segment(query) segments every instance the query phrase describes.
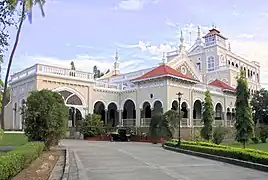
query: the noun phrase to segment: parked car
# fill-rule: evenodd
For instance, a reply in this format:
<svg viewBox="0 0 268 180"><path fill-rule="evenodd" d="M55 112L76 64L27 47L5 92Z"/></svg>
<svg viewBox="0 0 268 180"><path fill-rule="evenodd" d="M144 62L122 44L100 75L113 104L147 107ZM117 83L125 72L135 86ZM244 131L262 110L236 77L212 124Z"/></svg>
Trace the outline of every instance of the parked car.
<svg viewBox="0 0 268 180"><path fill-rule="evenodd" d="M116 129L113 133L112 131L109 136L110 137L110 141L130 141L131 139L131 132L128 133L127 131L129 131L125 128L120 128Z"/></svg>

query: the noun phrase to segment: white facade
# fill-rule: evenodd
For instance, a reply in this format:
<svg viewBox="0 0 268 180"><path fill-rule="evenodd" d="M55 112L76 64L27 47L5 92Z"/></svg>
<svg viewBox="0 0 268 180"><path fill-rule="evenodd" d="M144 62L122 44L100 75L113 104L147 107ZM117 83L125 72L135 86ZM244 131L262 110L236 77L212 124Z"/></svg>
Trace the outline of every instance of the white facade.
<svg viewBox="0 0 268 180"><path fill-rule="evenodd" d="M166 59L163 60L163 64L158 66L124 74L120 74L119 64L117 55L113 70L98 79L95 80L92 73L84 72L41 64L37 64L13 75L10 82L11 88L11 101L6 107L5 114L6 128L13 129L21 128L22 117L20 114L20 108L22 105L22 101L27 99L28 93L33 90L38 90L46 88L61 93L66 100L66 104L70 109L70 126L74 126L74 124L88 113L97 113L101 114L103 119L109 128L119 125L134 127L148 127L152 114L158 112L165 112L172 108L175 110L178 105L176 93L181 91L183 94L181 104L181 108L184 113L182 122L182 126L187 128L201 126L201 104L204 99L204 93L207 89L211 91L215 113L215 124L221 124L225 126L230 126L234 111L236 79L240 69L243 68L247 73L250 91L252 92L260 88L260 67L257 61L249 61L234 54L227 43L225 37L221 35L219 31L214 28L201 40L199 28L198 32L198 36L194 45L187 52L185 48L182 36L181 43L177 50L172 52L168 52Z"/></svg>

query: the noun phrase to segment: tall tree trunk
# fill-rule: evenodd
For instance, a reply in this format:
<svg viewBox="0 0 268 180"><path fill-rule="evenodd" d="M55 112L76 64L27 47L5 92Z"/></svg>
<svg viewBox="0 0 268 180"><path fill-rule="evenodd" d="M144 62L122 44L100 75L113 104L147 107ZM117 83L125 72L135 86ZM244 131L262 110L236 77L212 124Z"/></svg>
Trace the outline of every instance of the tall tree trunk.
<svg viewBox="0 0 268 180"><path fill-rule="evenodd" d="M23 23L25 16L25 8L26 1L23 1L22 6L21 17L18 28L14 45L10 56L9 59L6 75L5 77L4 88L2 103L1 120L1 128L4 129L5 129L4 114L5 106L7 99L6 94L8 82L9 75L12 63L15 53L16 50L18 45L20 35Z"/></svg>

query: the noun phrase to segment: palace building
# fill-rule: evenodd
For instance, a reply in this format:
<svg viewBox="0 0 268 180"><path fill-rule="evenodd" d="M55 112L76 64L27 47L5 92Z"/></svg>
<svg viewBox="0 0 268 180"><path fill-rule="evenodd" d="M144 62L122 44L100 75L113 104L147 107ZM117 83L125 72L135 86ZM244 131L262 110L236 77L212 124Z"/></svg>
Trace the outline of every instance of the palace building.
<svg viewBox="0 0 268 180"><path fill-rule="evenodd" d="M77 121L81 120L88 113L96 113L100 114L103 120L108 127L113 127L120 126L145 128L149 126L152 115L156 112L165 112L171 109L177 110L179 106L178 98L176 94L181 91L182 95L180 108L183 114L181 125L184 129L188 129L201 126L202 103L204 100L204 91L209 90L212 96L215 115L214 125L222 125L228 127L233 125L232 117L235 112L235 98L236 78L241 69L245 70L249 85L250 92L260 89L260 64L256 61L249 61L235 54L231 49L226 37L221 34L219 30L213 27L205 36L201 37L200 28L198 28L198 34L194 45L188 50L186 50L182 33L179 47L174 51L165 53L163 57L162 63L154 67L124 74L120 73L119 59L117 52L115 59L114 66L111 71L100 78L95 79L93 73L78 71L74 68L66 69L43 64L36 64L12 75L10 83L11 91L10 95L11 99L5 110L5 121L6 129L22 129L23 117L20 112L25 102L30 91L34 90L47 89L58 92L63 96L66 104L69 108L69 127L74 127Z"/></svg>

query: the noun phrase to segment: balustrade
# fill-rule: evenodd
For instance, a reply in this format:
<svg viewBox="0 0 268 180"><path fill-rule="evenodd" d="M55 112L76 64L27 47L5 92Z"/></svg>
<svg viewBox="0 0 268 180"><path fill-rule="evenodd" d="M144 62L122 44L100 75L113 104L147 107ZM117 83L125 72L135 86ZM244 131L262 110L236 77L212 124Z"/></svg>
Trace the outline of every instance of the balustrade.
<svg viewBox="0 0 268 180"><path fill-rule="evenodd" d="M149 127L151 122L151 118L141 118L141 126L144 127Z"/></svg>
<svg viewBox="0 0 268 180"><path fill-rule="evenodd" d="M136 126L136 119L122 119L122 123L123 127L132 127Z"/></svg>

